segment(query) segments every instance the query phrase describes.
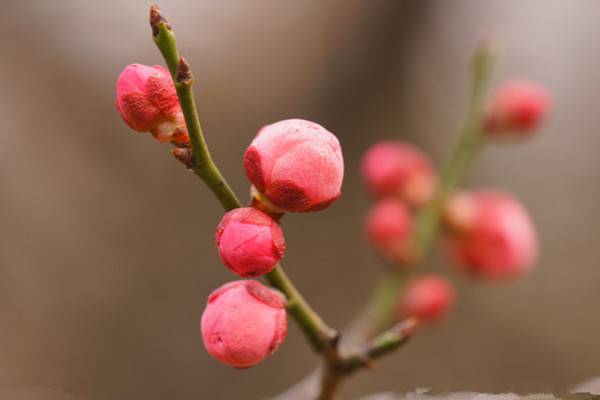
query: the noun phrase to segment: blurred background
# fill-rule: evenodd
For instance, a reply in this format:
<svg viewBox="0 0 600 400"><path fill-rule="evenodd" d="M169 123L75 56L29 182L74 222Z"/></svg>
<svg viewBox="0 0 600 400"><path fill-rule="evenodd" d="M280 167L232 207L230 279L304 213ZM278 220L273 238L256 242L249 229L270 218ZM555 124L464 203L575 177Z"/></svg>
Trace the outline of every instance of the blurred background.
<svg viewBox="0 0 600 400"><path fill-rule="evenodd" d="M510 285L476 284L452 273L438 256L426 268L449 274L460 289L457 307L448 321L419 335L406 347L379 363L376 371L359 374L344 387L348 398L383 390L403 391L425 386L442 392L455 390L540 392L561 391L600 372L600 284L598 218L600 207L600 187L597 182L600 117L598 99L600 57L597 49L599 2L592 0L412 0L199 1L165 0L158 3L178 34L180 48L193 67L201 119L216 161L237 192L245 196L249 188L243 172L241 155L260 126L293 116L318 121L340 137L347 165L342 199L324 212L286 217L284 223L289 248L283 265L310 302L336 328L348 324L370 292L382 265L363 239L362 219L370 203L359 177L360 154L373 142L391 137L413 141L428 151L438 166L444 162L460 126L468 93L470 55L482 34L494 31L501 40L502 53L494 82L519 75L547 84L555 98L555 111L539 136L525 143L487 146L467 180L467 187L500 187L515 192L530 211L539 231L542 250L534 273ZM2 116L0 147L0 399L262 399L283 390L313 369L318 362L293 321L281 351L255 369L237 371L212 360L204 350L197 325L209 292L235 277L220 264L212 239L223 210L198 179L173 160L168 147L128 129L114 109L115 81L127 63L161 64L162 60L150 37L147 1L2 0L0 18L0 112Z"/></svg>

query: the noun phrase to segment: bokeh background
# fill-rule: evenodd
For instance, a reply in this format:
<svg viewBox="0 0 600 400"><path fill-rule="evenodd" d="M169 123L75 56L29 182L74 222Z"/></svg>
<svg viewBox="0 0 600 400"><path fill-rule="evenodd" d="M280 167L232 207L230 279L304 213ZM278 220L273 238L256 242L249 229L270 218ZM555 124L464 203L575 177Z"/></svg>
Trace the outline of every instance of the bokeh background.
<svg viewBox="0 0 600 400"><path fill-rule="evenodd" d="M438 166L444 163L460 125L468 93L470 56L481 35L494 31L501 40L502 53L494 83L513 76L529 77L547 84L555 97L555 111L539 136L525 143L488 146L467 180L467 187L500 187L515 192L531 212L541 237L541 256L532 275L510 285L475 284L452 273L438 256L426 268L448 273L460 288L459 303L449 321L418 336L410 345L380 363L376 371L358 374L344 389L348 398L383 390L403 391L425 386L440 391L458 390L539 392L564 390L600 372L600 283L598 219L600 204L598 179L600 59L598 49L600 2L579 0L395 0L215 1L163 0L159 4L175 28L182 52L193 66L202 121L216 161L239 194L249 189L242 168L242 153L259 127L283 118L300 117L319 122L338 135L343 145L347 171L341 200L325 212L285 217L288 246L285 268L316 309L337 328L348 324L370 291L382 266L363 239L362 218L370 203L361 183L358 169L361 153L376 140L394 138L414 141L428 151ZM149 34L147 1L2 0L0 16L0 222L0 399L8 399L217 399L262 399L285 389L314 368L317 360L292 321L289 338L276 355L256 368L239 372L211 360L201 344L198 323L208 293L234 276L219 264L213 241L214 229L223 212L208 190L148 135L132 133L123 123L113 107L116 77L127 63L162 63Z"/></svg>

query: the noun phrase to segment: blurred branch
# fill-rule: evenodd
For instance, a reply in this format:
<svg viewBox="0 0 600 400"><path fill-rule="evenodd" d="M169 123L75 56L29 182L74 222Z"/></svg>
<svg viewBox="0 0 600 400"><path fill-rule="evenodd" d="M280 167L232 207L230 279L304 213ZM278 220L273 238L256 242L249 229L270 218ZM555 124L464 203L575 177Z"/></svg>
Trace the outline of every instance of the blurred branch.
<svg viewBox="0 0 600 400"><path fill-rule="evenodd" d="M495 53L491 41L484 41L475 52L473 59L473 83L466 118L456 146L452 153L450 160L442 172L441 179L433 199L422 209L418 212L415 225L414 242L418 257L416 262L421 263L428 252L439 229L439 224L444 203L449 195L454 191L463 178L479 150L482 138L483 114L485 99L495 59ZM405 280L406 271L395 271L386 272L379 280L364 313L352 324L353 328L348 335L353 337L368 337L375 333L387 328L393 319L396 300ZM343 360L341 365L351 365L352 371L366 365L365 359L377 358L397 348L413 334L410 329L404 332L401 323L396 325L372 339L366 350ZM323 395L328 395L336 390L344 373L326 366L323 373L322 400L330 398ZM314 379L310 375L305 385L301 383L295 387L305 387L307 391L313 390L310 386ZM278 399L288 399L287 393L283 393Z"/></svg>
<svg viewBox="0 0 600 400"><path fill-rule="evenodd" d="M482 42L476 51L473 60L473 85L466 120L456 146L448 163L443 170L439 184L433 199L417 215L416 221L415 244L417 253L421 261L430 248L438 230L443 206L448 197L456 188L462 180L478 152L482 140L483 116L486 95L490 80L496 56L492 41L488 39Z"/></svg>
<svg viewBox="0 0 600 400"><path fill-rule="evenodd" d="M418 325L418 320L415 318L410 318L398 323L388 330L380 334L355 351L344 357L339 367L342 374L350 374L361 368L371 368L374 361L387 354L395 350L407 342L414 334Z"/></svg>

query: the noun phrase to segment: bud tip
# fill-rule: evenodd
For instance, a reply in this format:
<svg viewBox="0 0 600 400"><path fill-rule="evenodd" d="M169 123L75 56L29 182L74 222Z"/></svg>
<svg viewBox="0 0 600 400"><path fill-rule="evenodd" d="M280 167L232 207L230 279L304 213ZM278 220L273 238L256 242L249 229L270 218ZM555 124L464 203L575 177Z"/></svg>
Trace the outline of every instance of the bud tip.
<svg viewBox="0 0 600 400"><path fill-rule="evenodd" d="M170 31L171 27L166 19L161 13L158 5L154 4L150 7L150 23L152 30L153 36L157 36L159 34L159 30L160 24L164 24Z"/></svg>
<svg viewBox="0 0 600 400"><path fill-rule="evenodd" d="M177 66L176 73L176 81L181 84L188 85L192 83L192 77L190 65L187 62L183 57L181 57Z"/></svg>

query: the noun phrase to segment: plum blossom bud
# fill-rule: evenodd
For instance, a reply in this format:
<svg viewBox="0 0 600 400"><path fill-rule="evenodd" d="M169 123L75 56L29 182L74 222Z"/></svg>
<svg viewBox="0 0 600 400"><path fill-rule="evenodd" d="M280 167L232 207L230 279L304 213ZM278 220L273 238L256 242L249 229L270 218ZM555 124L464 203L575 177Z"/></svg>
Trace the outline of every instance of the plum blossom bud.
<svg viewBox="0 0 600 400"><path fill-rule="evenodd" d="M247 176L258 191L277 208L284 211L301 212L321 210L330 205L340 196L344 170L342 151L338 140L333 134L314 122L298 119L289 119L265 126L259 131L244 155L244 164Z"/></svg>
<svg viewBox="0 0 600 400"><path fill-rule="evenodd" d="M381 200L374 204L367 215L365 222L365 231L370 242L387 260L404 264L410 262L413 257L413 251L411 238L412 230L412 216L407 206L399 200L394 198L387 198Z"/></svg>
<svg viewBox="0 0 600 400"><path fill-rule="evenodd" d="M398 312L400 318L415 317L424 322L434 322L439 320L446 316L452 307L455 299L455 290L451 283L443 277L433 274L428 274L419 277L410 282L405 291L400 295L398 303Z"/></svg>
<svg viewBox="0 0 600 400"><path fill-rule="evenodd" d="M140 132L151 132L158 141L185 144L189 142L188 136L183 115L171 76L168 71L161 66L148 66L140 64L129 64L121 73L117 82L117 96L115 105L124 121L134 130Z"/></svg>
<svg viewBox="0 0 600 400"><path fill-rule="evenodd" d="M226 266L241 277L257 277L270 272L284 255L285 251L285 241L283 233L278 223L265 213L251 207L245 207L232 210L225 214L216 230L216 242L221 259Z"/></svg>
<svg viewBox="0 0 600 400"><path fill-rule="evenodd" d="M412 206L420 206L430 200L434 192L437 180L434 170L428 158L417 148L411 144L399 141L381 141L370 147L365 154L362 161L362 175L371 193L377 197L396 196L406 201Z"/></svg>
<svg viewBox="0 0 600 400"><path fill-rule="evenodd" d="M282 294L263 285L256 281L246 280L241 280L228 283L216 290L210 295L201 320L201 330L204 344L209 354L227 365L238 368L246 368L254 366L276 351L286 337L287 331L287 316L285 308L285 299Z"/></svg>
<svg viewBox="0 0 600 400"><path fill-rule="evenodd" d="M503 83L493 94L489 103L485 123L487 132L491 134L503 135L504 134L514 134L527 135L533 133L551 108L551 97L546 88L536 83L522 79L515 79Z"/></svg>
<svg viewBox="0 0 600 400"><path fill-rule="evenodd" d="M460 193L451 198L446 205L444 219L448 229L445 239L445 248L450 258L471 275L488 280L508 280L520 276L531 268L536 257L538 244L534 226L526 210L512 195L498 191L487 191L468 193Z"/></svg>

